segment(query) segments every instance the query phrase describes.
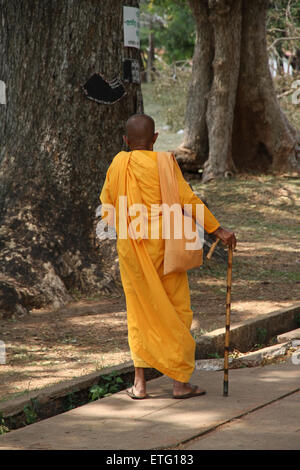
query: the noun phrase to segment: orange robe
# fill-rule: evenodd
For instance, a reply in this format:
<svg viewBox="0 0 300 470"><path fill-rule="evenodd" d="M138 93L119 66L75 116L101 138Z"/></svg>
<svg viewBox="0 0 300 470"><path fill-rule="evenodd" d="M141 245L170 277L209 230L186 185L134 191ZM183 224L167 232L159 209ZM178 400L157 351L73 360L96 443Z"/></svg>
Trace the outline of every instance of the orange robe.
<svg viewBox="0 0 300 470"><path fill-rule="evenodd" d="M164 250L165 241L162 237L162 215L153 213L151 218L151 204L162 204L157 164L155 151L136 150L131 152L121 152L117 154L108 170L100 198L102 204L112 204L116 210L117 251L118 252L121 278L126 300L128 328L128 341L135 367L152 367L173 379L187 383L195 367L195 341L190 332L193 313L191 309L187 272L163 274ZM143 238L147 229L147 224L141 227L140 236L135 238L120 239L119 196L127 196L128 206L137 203L143 203L148 209L148 238ZM181 204L192 204L194 215L196 204L204 204L193 192L183 177L179 167L175 167ZM214 231L221 225L204 205L204 229L209 233ZM154 239L150 237L151 221L159 225L159 239ZM128 225L135 218L131 216L127 221Z"/></svg>

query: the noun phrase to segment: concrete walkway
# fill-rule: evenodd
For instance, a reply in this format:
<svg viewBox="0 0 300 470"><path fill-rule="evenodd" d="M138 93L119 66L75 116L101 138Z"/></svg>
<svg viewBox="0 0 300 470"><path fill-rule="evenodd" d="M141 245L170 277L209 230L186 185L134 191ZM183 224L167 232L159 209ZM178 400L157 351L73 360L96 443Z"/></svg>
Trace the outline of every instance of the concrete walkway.
<svg viewBox="0 0 300 470"><path fill-rule="evenodd" d="M189 443L185 446L181 449L194 450L300 450L300 392L296 392L253 412L222 426L216 430Z"/></svg>
<svg viewBox="0 0 300 470"><path fill-rule="evenodd" d="M300 449L300 365L294 365L289 361L270 366L229 370L229 397L223 397L223 371L195 371L191 381L207 389L207 395L184 400L175 400L171 398L172 381L164 376L148 382L148 392L152 398L140 401L130 399L124 391L45 420L11 432L0 437L0 449L79 449L124 450L162 449L166 448L183 449Z"/></svg>

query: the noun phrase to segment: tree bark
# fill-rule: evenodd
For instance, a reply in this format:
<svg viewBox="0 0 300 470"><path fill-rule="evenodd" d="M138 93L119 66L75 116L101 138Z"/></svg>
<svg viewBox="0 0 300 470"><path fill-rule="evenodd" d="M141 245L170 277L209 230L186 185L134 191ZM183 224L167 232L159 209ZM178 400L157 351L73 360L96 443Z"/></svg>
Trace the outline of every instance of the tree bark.
<svg viewBox="0 0 300 470"><path fill-rule="evenodd" d="M215 52L213 62L213 68L214 72L209 97L207 113L207 120L209 147L209 157L204 166L203 180L209 180L214 177L223 176L227 172L234 168L231 149L231 143L236 93L238 84L240 57L241 27L241 0L225 0L223 1L210 1L210 15L209 19L214 28L214 38Z"/></svg>
<svg viewBox="0 0 300 470"><path fill-rule="evenodd" d="M140 85L126 84L126 97L112 105L99 104L85 98L81 86L94 72L98 72L108 79L121 75L123 57L138 58L138 50L123 48L123 5L138 6L138 0L114 0L114 12L111 0L76 2L69 0L39 0L34 2L15 0L0 0L0 79L6 83L6 105L0 105L0 265L0 312L6 316L17 312L24 313L33 308L47 304L58 306L70 299L70 291L76 289L85 293L109 291L114 285L114 278L103 270L105 256L95 238L95 211L99 203L99 195L110 160L122 147L122 135L125 121L131 114L142 111Z"/></svg>
<svg viewBox="0 0 300 470"><path fill-rule="evenodd" d="M268 2L264 0L243 0L243 16L240 71L235 113L233 139L233 157L238 170L253 170L266 171L270 169L277 171L282 171L295 164L295 147L297 142L296 133L281 110L277 99L269 66L266 39L266 17Z"/></svg>
<svg viewBox="0 0 300 470"><path fill-rule="evenodd" d="M195 0L188 0L196 21L196 40L194 50L192 77L188 95L186 110L185 123L186 121L184 140L183 144L180 148L180 153L188 156L197 157L198 164L203 164L207 158L209 149L206 117L208 98L213 75L212 63L214 52L212 37L213 37L213 30L208 19L209 15L208 3Z"/></svg>
<svg viewBox="0 0 300 470"><path fill-rule="evenodd" d="M216 177L225 176L237 170L244 171L268 171L299 170L299 133L289 124L278 103L268 63L268 55L266 43L266 16L268 0L188 0L195 16L197 27L197 38L195 47L192 77L187 104L185 134L183 143L175 153L180 157L183 150L195 160L190 163L199 167L204 166L202 182L206 182Z"/></svg>

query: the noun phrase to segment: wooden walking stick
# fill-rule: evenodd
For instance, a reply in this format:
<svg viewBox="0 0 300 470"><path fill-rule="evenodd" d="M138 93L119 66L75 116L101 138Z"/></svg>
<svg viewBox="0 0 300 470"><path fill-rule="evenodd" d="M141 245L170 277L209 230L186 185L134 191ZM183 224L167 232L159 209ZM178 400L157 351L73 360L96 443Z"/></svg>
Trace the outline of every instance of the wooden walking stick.
<svg viewBox="0 0 300 470"><path fill-rule="evenodd" d="M231 245L228 248L228 256L227 279L227 284L226 307L226 317L225 336L224 359L224 373L223 392L223 396L228 396L228 380L229 358L229 347L230 325L231 298L232 267L233 255L233 251Z"/></svg>

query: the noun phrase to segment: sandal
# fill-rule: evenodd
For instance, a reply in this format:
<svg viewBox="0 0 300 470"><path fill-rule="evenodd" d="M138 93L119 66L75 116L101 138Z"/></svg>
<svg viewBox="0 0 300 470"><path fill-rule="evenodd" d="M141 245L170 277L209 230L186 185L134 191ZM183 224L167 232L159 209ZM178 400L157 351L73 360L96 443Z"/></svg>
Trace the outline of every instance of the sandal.
<svg viewBox="0 0 300 470"><path fill-rule="evenodd" d="M133 390L134 388L133 386L131 389L127 389L126 391L128 396L133 399L143 399L148 398L148 397L147 393L146 395L139 396L135 394Z"/></svg>

